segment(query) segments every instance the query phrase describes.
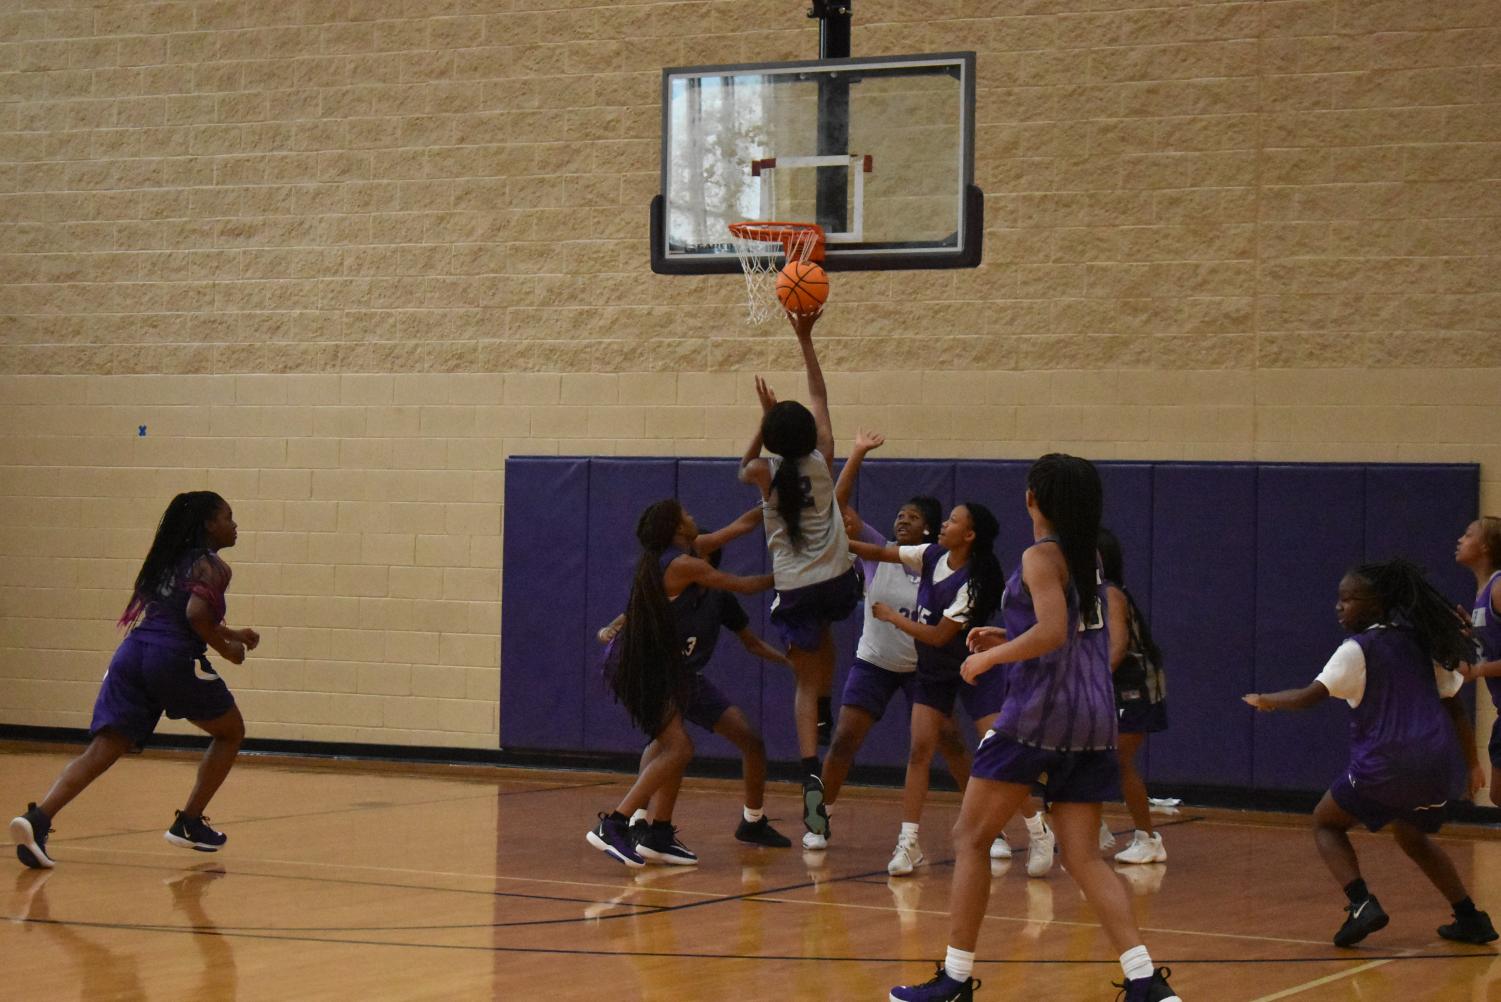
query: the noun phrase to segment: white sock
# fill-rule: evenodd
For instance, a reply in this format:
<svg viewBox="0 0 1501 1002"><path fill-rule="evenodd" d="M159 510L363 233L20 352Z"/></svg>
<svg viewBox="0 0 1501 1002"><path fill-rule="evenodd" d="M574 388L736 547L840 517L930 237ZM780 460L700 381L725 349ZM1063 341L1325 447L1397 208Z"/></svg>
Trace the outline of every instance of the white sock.
<svg viewBox="0 0 1501 1002"><path fill-rule="evenodd" d="M1140 842L1150 842L1154 841L1153 834L1137 829L1134 833L1134 840Z"/></svg>
<svg viewBox="0 0 1501 1002"><path fill-rule="evenodd" d="M743 816L745 821L751 823L759 822L764 816L764 811L760 809L753 809L747 806L743 808Z"/></svg>
<svg viewBox="0 0 1501 1002"><path fill-rule="evenodd" d="M919 827L919 823L913 822L902 822L901 826L900 839L905 840L916 841L918 836Z"/></svg>
<svg viewBox="0 0 1501 1002"><path fill-rule="evenodd" d="M648 815L648 811L645 809L640 809L633 813L630 819L630 823L634 824L639 821L643 821L647 819Z"/></svg>
<svg viewBox="0 0 1501 1002"><path fill-rule="evenodd" d="M1041 812L1029 817L1024 817L1025 824L1030 835L1036 837L1044 834L1046 827L1043 814Z"/></svg>
<svg viewBox="0 0 1501 1002"><path fill-rule="evenodd" d="M1144 945L1139 945L1121 954L1120 961L1126 980L1131 981L1149 978L1153 975L1154 967L1147 949Z"/></svg>
<svg viewBox="0 0 1501 1002"><path fill-rule="evenodd" d="M974 964L975 952L963 951L951 946L947 948L944 966L945 971L949 977L962 982L967 982L972 974Z"/></svg>

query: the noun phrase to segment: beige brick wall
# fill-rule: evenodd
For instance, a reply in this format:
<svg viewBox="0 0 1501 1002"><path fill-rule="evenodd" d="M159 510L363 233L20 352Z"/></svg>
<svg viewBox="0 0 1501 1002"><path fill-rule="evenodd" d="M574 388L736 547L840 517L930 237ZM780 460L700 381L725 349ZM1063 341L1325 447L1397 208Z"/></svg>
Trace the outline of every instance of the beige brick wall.
<svg viewBox="0 0 1501 1002"><path fill-rule="evenodd" d="M749 373L770 370L786 394L798 387L787 331L743 326L738 278L658 278L647 271L646 203L657 187L659 69L664 65L810 57L817 28L782 0L634 3L575 0L234 0L141 4L0 0L0 722L84 726L125 593L163 503L174 491L211 486L233 500L242 526L231 616L265 631L264 648L232 676L255 735L320 740L490 747L496 742L503 461L511 453L735 455L756 414ZM1501 365L1501 1L860 0L853 44L858 54L979 49L978 182L988 195L985 265L976 271L835 275L835 299L818 330L843 437L863 422L886 430L889 455L1021 457L1059 446L1099 458L1461 460L1483 463L1483 505L1501 512Z"/></svg>

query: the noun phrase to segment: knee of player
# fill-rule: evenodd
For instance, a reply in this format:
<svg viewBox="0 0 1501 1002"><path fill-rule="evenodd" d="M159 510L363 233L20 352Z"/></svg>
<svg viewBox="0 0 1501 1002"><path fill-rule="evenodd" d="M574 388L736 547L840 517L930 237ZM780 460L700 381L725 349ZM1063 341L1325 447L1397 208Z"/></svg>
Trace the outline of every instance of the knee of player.
<svg viewBox="0 0 1501 1002"><path fill-rule="evenodd" d="M850 729L837 729L831 744L830 753L831 757L848 758L852 759L860 747L860 741Z"/></svg>
<svg viewBox="0 0 1501 1002"><path fill-rule="evenodd" d="M956 851L986 849L994 839L994 835L988 836L982 828L971 819L965 817L962 812L956 820L951 830L952 844Z"/></svg>

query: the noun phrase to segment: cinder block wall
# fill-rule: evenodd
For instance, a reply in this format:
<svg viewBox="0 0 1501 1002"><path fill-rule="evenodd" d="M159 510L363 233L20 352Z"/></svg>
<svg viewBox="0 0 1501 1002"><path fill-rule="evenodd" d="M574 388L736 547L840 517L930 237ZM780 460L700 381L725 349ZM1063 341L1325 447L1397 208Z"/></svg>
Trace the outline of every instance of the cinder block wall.
<svg viewBox="0 0 1501 1002"><path fill-rule="evenodd" d="M503 458L518 453L736 455L756 417L750 374L771 371L784 395L799 391L787 330L743 326L738 278L660 279L647 271L646 206L657 182L659 68L668 65L812 57L817 36L800 3L764 0L637 3L573 0L324 0L131 4L4 0L0 30L0 723L84 726L134 571L164 502L177 490L214 487L233 501L242 526L230 616L263 629L264 647L230 676L256 736L492 748L496 742ZM1480 460L1486 509L1501 512L1501 366L1501 4L1498 0L1226 2L859 0L854 39L857 54L979 49L978 182L988 194L985 265L977 271L836 276L834 302L818 328L842 440L863 423L886 431L888 455L1019 457L1058 447L1102 458Z"/></svg>

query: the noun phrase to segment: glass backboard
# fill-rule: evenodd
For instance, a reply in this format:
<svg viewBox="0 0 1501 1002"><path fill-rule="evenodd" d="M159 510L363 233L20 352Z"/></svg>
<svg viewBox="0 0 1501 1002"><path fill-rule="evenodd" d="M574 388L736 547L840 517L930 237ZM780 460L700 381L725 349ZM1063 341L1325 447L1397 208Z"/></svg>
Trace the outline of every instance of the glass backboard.
<svg viewBox="0 0 1501 1002"><path fill-rule="evenodd" d="M819 223L825 231L825 269L860 270L973 267L980 262L983 198L973 185L975 53L963 52L720 66L669 68L663 71L661 193L652 204L652 269L669 275L739 271L728 228L731 223L752 220Z"/></svg>

